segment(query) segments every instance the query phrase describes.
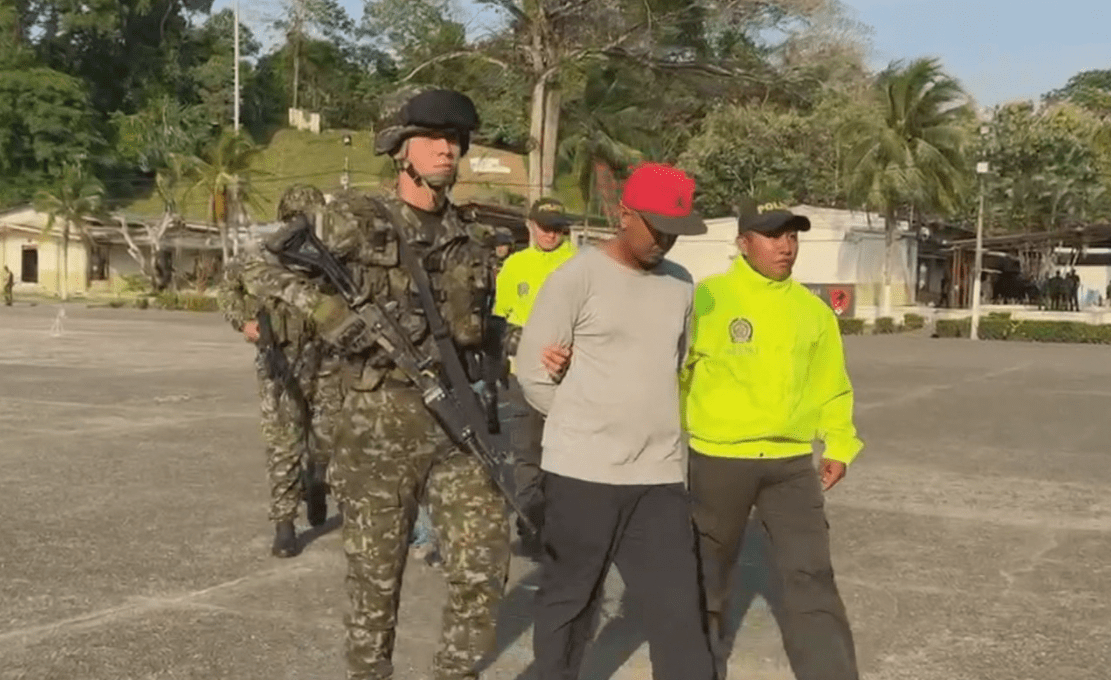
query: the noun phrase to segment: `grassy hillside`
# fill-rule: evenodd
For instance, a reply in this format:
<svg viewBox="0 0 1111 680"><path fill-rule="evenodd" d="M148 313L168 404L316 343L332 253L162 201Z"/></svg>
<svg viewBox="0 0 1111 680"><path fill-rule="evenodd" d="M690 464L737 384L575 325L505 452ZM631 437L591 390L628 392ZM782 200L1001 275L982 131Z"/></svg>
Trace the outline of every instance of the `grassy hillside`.
<svg viewBox="0 0 1111 680"><path fill-rule="evenodd" d="M391 173L387 159L373 155L372 143L373 135L369 132L352 132L353 145L345 148L342 141L345 131L329 130L318 134L290 129L279 130L252 164L253 173L250 182L259 200L261 210L256 208L251 209L256 220L265 221L273 219L279 197L288 186L295 183L310 183L327 192L339 189L346 154L349 159L352 184L356 186L376 186ZM206 220L208 198L200 188L187 194L184 189L179 194L179 205L187 219ZM156 215L161 213L162 205L156 193L128 205L126 211L139 215Z"/></svg>
<svg viewBox="0 0 1111 680"><path fill-rule="evenodd" d="M249 180L260 202L259 208L251 208L254 219L265 222L274 218L281 193L293 183L307 183L315 185L326 193L339 189L346 154L348 158L352 184L357 187L376 187L393 174L387 158L373 155L373 134L367 131L349 133L341 130L328 130L319 134L291 129L283 129L278 131L251 165L255 172ZM201 189L186 193L184 187L178 194L178 205L187 219L203 221L208 219L208 198ZM580 213L584 204L572 176L557 177L555 192L571 212ZM140 216L153 216L161 213L162 204L156 193L138 200L125 207L126 212ZM345 134L352 134L352 147L344 147L342 139Z"/></svg>

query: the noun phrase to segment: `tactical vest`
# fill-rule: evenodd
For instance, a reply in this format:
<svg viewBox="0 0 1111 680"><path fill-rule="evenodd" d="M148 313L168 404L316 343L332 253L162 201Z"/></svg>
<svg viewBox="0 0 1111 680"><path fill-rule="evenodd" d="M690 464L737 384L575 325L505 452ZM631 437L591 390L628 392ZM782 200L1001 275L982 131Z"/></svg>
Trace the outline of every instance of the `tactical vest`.
<svg viewBox="0 0 1111 680"><path fill-rule="evenodd" d="M424 352L433 353L434 343L420 300L419 293L401 259L395 228L372 201L375 197L397 221L400 231L411 245L427 271L439 310L450 330L455 344L469 366L475 365L467 356L477 354L483 341L489 301L493 293L494 252L492 247L481 238L487 229L480 225L464 222L453 205L449 205L436 223L426 217L422 219L416 212L393 197L376 197L346 191L331 202L325 212L326 242L336 255L347 262L353 276L365 295L372 296L394 313L416 346ZM358 367L354 389L374 389L386 375L403 380L386 354L376 348L371 350Z"/></svg>

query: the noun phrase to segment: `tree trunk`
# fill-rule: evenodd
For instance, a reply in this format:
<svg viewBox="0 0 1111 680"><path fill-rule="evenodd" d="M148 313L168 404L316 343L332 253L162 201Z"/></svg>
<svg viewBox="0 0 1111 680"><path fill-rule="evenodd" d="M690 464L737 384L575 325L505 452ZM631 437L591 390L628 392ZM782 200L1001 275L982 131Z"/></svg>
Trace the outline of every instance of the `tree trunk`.
<svg viewBox="0 0 1111 680"><path fill-rule="evenodd" d="M300 40L298 39L294 43L293 68L292 101L292 108L297 109L299 105L299 73L300 51Z"/></svg>
<svg viewBox="0 0 1111 680"><path fill-rule="evenodd" d="M895 213L893 208L888 208L885 214L885 254L883 262L883 268L880 313L880 317L890 317L892 313L892 274L895 237L897 228Z"/></svg>
<svg viewBox="0 0 1111 680"><path fill-rule="evenodd" d="M545 94L541 170L542 194L548 196L553 193L555 178L555 173L558 144L558 131L561 106L561 92L558 86L550 85Z"/></svg>
<svg viewBox="0 0 1111 680"><path fill-rule="evenodd" d="M62 268L59 292L62 301L68 301L68 268L70 227L68 219L63 222L62 243Z"/></svg>
<svg viewBox="0 0 1111 680"><path fill-rule="evenodd" d="M542 78L534 85L531 97L530 132L529 165L529 189L528 196L530 205L543 195L543 158L545 111L547 84L546 80Z"/></svg>
<svg viewBox="0 0 1111 680"><path fill-rule="evenodd" d="M212 223L218 227L220 237L222 254L222 263L226 264L228 260L227 225L227 213L226 190L222 191L214 189L212 193L211 207ZM223 196L223 218L218 214L217 201L219 196Z"/></svg>

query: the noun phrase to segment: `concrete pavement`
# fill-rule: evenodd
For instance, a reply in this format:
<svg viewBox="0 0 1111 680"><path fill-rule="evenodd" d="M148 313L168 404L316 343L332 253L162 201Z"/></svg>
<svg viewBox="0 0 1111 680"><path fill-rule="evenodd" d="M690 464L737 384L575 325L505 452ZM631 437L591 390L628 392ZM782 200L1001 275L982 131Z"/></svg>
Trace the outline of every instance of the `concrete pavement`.
<svg viewBox="0 0 1111 680"><path fill-rule="evenodd" d="M51 333L59 305L0 307L0 657L0 680L93 680L185 678L283 679L342 678L343 564L335 518L293 560L272 559L251 350L214 314L68 306L59 336ZM868 680L1103 680L1111 663L1111 457L1108 452L1111 352L1105 347L990 343L891 336L846 338L865 450L842 485L828 496L835 565L855 631L862 671ZM740 567L735 618L740 622L730 677L752 679L790 679L773 612L775 594L765 566L766 544L753 530ZM438 571L416 562L406 574L396 658L398 680L428 678L445 590ZM599 636L584 668L583 680L650 678L647 653L635 618L623 603L620 578L611 573ZM499 626L499 652L486 677L493 680L528 678L532 563L517 559Z"/></svg>

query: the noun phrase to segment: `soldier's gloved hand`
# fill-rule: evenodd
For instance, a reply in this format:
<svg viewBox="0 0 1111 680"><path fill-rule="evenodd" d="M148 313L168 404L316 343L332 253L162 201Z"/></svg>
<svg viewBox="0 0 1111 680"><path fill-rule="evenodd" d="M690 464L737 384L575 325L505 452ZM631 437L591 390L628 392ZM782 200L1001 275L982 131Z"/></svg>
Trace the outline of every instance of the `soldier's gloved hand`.
<svg viewBox="0 0 1111 680"><path fill-rule="evenodd" d="M345 300L339 296L328 296L313 310L312 318L320 337L326 342L346 354L355 354L363 351L373 345L373 339L365 321L349 307Z"/></svg>

